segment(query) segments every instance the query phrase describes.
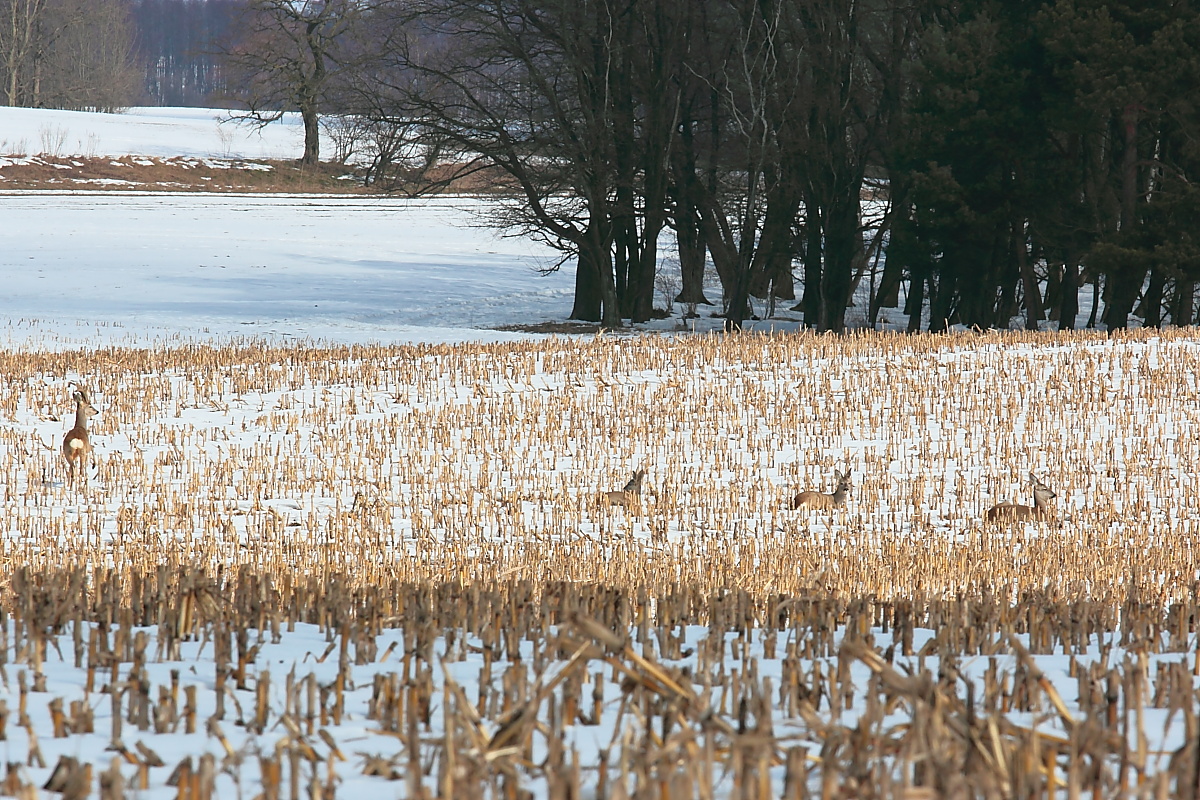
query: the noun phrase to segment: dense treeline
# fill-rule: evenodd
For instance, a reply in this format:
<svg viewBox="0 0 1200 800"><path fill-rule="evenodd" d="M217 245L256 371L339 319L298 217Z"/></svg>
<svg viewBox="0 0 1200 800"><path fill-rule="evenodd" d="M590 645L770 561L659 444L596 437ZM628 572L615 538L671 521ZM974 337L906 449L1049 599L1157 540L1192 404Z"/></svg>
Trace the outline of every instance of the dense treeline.
<svg viewBox="0 0 1200 800"><path fill-rule="evenodd" d="M224 93L225 81L219 60L219 44L229 37L229 27L248 6L248 0L0 0L0 104L85 110L115 111L133 104L199 106L210 105Z"/></svg>
<svg viewBox="0 0 1200 800"><path fill-rule="evenodd" d="M664 232L676 240L683 279L670 295L686 305L718 302L731 327L784 301L820 331L877 323L896 307L918 328L1058 325L1192 324L1200 256L1190 228L1200 206L1193 180L1199 169L1200 12L1177 0L1007 3L986 0L445 0L131 0L153 102L202 102L221 89L259 120L297 109L306 118L308 163L319 159L318 119L339 142L335 157L365 160L373 183L414 190L467 174L500 183L517 197L505 221L551 243L576 265L575 318L617 323L651 317ZM14 45L5 16L4 51L8 102L47 102L45 64ZM80 0L0 0L1 8L68 5ZM709 263L720 278L721 298L706 296L703 277Z"/></svg>
<svg viewBox="0 0 1200 800"><path fill-rule="evenodd" d="M1015 317L1032 329L1048 319L1060 326L1192 323L1200 254L1191 232L1199 200L1192 178L1198 174L1200 12L1180 2L1107 3L1083 0L1017 4L971 0L696 0L398 0L372 6L331 0L317 4L286 4L294 30L326 30L320 49L301 36L288 52L310 67L272 76L278 104L282 79L314 108L350 113L388 131L395 146L394 170L427 175L434 159L498 173L522 198L507 219L552 243L578 265L574 317L612 323L651 316L661 232L674 231L682 267L679 302L707 303L702 282L706 262L716 268L728 324L737 328L754 309L793 300L810 327L843 331L852 299L870 297L851 321L875 325L886 308L901 306L911 327L1008 326ZM1080 294L1094 292L1091 319L1080 319ZM278 4L261 1L260 12L279 21Z"/></svg>
<svg viewBox="0 0 1200 800"><path fill-rule="evenodd" d="M150 105L173 106L209 106L225 92L225 79L222 71L218 47L230 34L229 28L246 4L245 0L132 0L131 17L137 32L137 52L144 74L145 102Z"/></svg>
<svg viewBox="0 0 1200 800"><path fill-rule="evenodd" d="M134 60L134 34L123 0L0 0L0 104L109 111L125 106L137 92L138 76Z"/></svg>

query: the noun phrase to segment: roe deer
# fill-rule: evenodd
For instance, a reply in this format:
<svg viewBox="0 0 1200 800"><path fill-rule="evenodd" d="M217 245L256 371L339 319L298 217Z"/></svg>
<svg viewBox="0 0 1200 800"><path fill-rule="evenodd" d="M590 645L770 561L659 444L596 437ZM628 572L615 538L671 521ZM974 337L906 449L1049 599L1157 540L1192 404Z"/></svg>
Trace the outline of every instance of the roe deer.
<svg viewBox="0 0 1200 800"><path fill-rule="evenodd" d="M844 474L835 469L834 473L836 488L832 494L827 494L815 491L804 491L795 496L791 505L791 509L799 509L830 510L844 505L847 496L851 488L851 469Z"/></svg>
<svg viewBox="0 0 1200 800"><path fill-rule="evenodd" d="M986 512L985 517L986 521L991 522L1006 520L1018 521L1044 519L1050 520L1055 518L1055 509L1052 501L1058 496L1049 487L1039 481L1031 472L1029 477L1033 487L1034 504L1032 507L1013 503L1003 503L995 505Z"/></svg>
<svg viewBox="0 0 1200 800"><path fill-rule="evenodd" d="M87 460L93 450L87 429L87 419L97 414L97 409L91 404L88 390L75 383L76 389L73 396L76 406L74 427L64 436L62 448L68 466L70 482L73 483L76 470L80 465L85 471Z"/></svg>
<svg viewBox="0 0 1200 800"><path fill-rule="evenodd" d="M601 496L602 504L606 506L612 506L616 505L625 506L633 505L640 501L640 497L642 482L645 476L645 469L639 469L621 490L604 492Z"/></svg>

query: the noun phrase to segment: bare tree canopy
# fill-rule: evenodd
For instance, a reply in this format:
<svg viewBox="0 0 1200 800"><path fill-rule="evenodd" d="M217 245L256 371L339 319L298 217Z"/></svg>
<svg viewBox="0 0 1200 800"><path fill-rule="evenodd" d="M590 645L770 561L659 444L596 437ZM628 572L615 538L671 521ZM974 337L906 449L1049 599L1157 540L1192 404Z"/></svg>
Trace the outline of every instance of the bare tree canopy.
<svg viewBox="0 0 1200 800"><path fill-rule="evenodd" d="M280 119L285 112L297 111L301 114L305 133L304 164L316 164L320 157L319 114L329 110L337 81L345 69L350 48L348 43L363 6L353 0L248 0L235 28L237 35L224 46L228 75L228 94L245 104L245 118L264 124Z"/></svg>
<svg viewBox="0 0 1200 800"><path fill-rule="evenodd" d="M134 33L126 5L120 0L0 0L0 98L6 105L108 111L113 111L130 105L138 97L138 76L134 54Z"/></svg>

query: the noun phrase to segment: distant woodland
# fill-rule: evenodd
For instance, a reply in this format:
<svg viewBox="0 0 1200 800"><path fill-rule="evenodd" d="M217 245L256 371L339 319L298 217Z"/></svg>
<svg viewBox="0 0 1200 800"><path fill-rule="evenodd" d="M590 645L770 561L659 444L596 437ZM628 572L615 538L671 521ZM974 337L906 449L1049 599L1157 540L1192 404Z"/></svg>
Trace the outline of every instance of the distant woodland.
<svg viewBox="0 0 1200 800"><path fill-rule="evenodd" d="M874 326L892 307L904 310L910 328L1052 326L1193 324L1200 267L1200 188L1200 9L1178 1L1005 3L974 0L450 0L0 0L0 97L9 104L111 109L135 103L228 105L261 122L298 111L307 125L304 162L354 159L380 189L417 192L468 179L510 197L505 224L555 245L576 269L574 317L612 325L651 318L657 291L688 307L718 306L732 329L787 302L816 330L844 331L852 301L869 298L854 319ZM678 244L679 285L663 287L658 242L668 229ZM706 296L705 269L720 277L721 298ZM320 153L321 127L337 143L335 153Z"/></svg>

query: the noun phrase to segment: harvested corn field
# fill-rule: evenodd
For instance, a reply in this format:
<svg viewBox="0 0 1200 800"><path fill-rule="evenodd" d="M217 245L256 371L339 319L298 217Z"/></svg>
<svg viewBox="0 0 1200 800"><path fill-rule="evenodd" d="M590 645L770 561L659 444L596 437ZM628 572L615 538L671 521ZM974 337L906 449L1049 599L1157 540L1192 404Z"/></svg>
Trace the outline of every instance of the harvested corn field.
<svg viewBox="0 0 1200 800"><path fill-rule="evenodd" d="M1200 342L1190 331L1043 334L552 338L532 343L420 346L277 347L255 344L0 354L0 472L3 476L3 702L0 729L12 767L0 790L22 797L44 787L73 797L378 796L417 797L1031 797L1124 794L1196 797L1197 548L1197 370ZM62 451L81 387L99 413L84 420L92 451L73 477ZM1002 502L1030 506L1025 518L987 512ZM796 503L804 490L831 496L827 503ZM1053 495L1035 503L1031 477ZM851 484L838 502L835 471Z"/></svg>

